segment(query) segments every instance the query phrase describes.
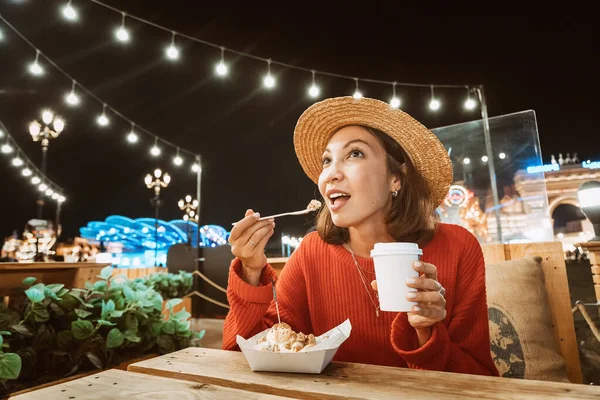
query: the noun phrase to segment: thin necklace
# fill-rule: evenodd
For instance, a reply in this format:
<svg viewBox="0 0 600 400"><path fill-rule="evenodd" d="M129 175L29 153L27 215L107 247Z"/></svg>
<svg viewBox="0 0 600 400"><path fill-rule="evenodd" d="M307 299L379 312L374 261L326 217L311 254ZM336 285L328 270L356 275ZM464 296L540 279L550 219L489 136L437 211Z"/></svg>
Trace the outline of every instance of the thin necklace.
<svg viewBox="0 0 600 400"><path fill-rule="evenodd" d="M347 244L347 248L348 248L350 252L360 277L364 287L375 309L376 315L378 318L379 316L379 310L380 306L377 306L370 292L366 283L366 279L361 272L361 268L354 254L352 249L349 244ZM376 293L376 297L378 298L378 296Z"/></svg>

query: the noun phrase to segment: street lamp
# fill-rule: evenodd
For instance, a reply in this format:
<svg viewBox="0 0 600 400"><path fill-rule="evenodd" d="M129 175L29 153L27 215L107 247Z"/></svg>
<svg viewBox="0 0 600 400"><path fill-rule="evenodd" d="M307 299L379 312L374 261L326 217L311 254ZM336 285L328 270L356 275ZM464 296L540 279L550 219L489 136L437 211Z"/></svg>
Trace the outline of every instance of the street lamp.
<svg viewBox="0 0 600 400"><path fill-rule="evenodd" d="M199 204L198 199L192 199L192 195L186 195L185 200L181 198L178 202L178 205L181 210L185 212L183 219L187 222L187 226L188 244L191 244L191 237L190 226L189 222L194 221L198 223L197 219L197 215L196 211Z"/></svg>
<svg viewBox="0 0 600 400"><path fill-rule="evenodd" d="M593 225L595 237L593 237L589 242L600 242L600 182L596 181L588 181L581 185L578 190L578 195L581 209L584 214L590 221Z"/></svg>
<svg viewBox="0 0 600 400"><path fill-rule="evenodd" d="M154 169L153 175L149 174L146 175L144 181L148 189L153 189L155 194L155 195L150 201L152 205L155 209L155 267L158 266L158 233L159 227L158 223L159 215L159 208L162 204L162 201L160 199L160 192L162 188L166 188L169 184L171 180L171 176L167 173L163 173L160 169Z"/></svg>
<svg viewBox="0 0 600 400"><path fill-rule="evenodd" d="M58 137L64 129L65 123L63 119L55 115L49 110L44 110L42 113L42 123L35 120L29 124L29 132L34 142L41 141L42 151L42 157L41 170L43 175L46 176L47 153L50 140ZM44 197L44 193L40 192L37 202L38 207L37 212L37 218L42 219L43 215Z"/></svg>

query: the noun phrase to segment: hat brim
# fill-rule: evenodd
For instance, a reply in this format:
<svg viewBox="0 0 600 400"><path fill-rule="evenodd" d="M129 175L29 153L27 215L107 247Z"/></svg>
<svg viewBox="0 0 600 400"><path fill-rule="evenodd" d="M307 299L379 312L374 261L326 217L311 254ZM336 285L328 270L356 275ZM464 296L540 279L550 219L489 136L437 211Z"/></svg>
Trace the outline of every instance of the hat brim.
<svg viewBox="0 0 600 400"><path fill-rule="evenodd" d="M426 181L436 205L440 205L446 197L453 179L452 163L444 146L432 132L408 114L381 101L369 98L355 99L349 96L323 100L309 107L300 117L294 130L294 148L299 161L304 171L311 180L316 183L322 170L321 158L329 140L334 133L345 126L358 125L367 126L381 131L395 140L402 148L416 169Z"/></svg>

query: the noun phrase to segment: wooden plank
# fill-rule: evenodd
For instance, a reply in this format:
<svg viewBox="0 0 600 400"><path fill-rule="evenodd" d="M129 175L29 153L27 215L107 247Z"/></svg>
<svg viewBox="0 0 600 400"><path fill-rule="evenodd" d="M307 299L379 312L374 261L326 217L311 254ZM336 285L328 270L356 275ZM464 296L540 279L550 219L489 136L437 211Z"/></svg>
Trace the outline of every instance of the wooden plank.
<svg viewBox="0 0 600 400"><path fill-rule="evenodd" d="M144 373L151 375L211 384L255 392L279 395L305 399L353 399L365 397L383 399L413 398L438 400L447 399L555 399L569 397L584 399L600 399L600 387L543 381L513 379L411 369L342 362L333 362L320 374L292 374L284 373L252 372L241 352L206 349L202 348L188 348L173 353L130 365L128 371Z"/></svg>
<svg viewBox="0 0 600 400"><path fill-rule="evenodd" d="M119 399L146 399L153 398L160 399L260 399L280 399L284 397L261 394L206 384L197 384L192 382L151 376L113 369L99 373L13 397L10 399L25 400L56 400L71 399L84 400Z"/></svg>
<svg viewBox="0 0 600 400"><path fill-rule="evenodd" d="M0 271L6 270L10 270L21 271L28 270L30 271L50 269L50 270L65 269L71 269L97 267L101 268L111 264L107 263L98 263L84 262L80 263L58 262L46 262L24 263L7 262L5 263L0 263Z"/></svg>
<svg viewBox="0 0 600 400"><path fill-rule="evenodd" d="M510 258L514 260L537 256L542 257L542 267L544 274L546 291L552 316L553 330L554 336L560 353L565 360L567 372L570 381L574 383L582 383L582 376L578 349L574 327L570 296L563 250L561 242L545 242L541 243L512 244L506 246L510 251Z"/></svg>
<svg viewBox="0 0 600 400"><path fill-rule="evenodd" d="M505 250L503 244L486 244L481 246L484 258L486 264L494 264L502 262L506 260L505 255Z"/></svg>

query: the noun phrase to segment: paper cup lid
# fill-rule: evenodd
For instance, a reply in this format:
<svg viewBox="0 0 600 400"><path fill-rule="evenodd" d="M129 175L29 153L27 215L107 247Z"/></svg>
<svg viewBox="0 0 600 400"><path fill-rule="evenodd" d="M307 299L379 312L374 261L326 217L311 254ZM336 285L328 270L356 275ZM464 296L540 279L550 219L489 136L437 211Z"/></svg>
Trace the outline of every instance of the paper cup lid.
<svg viewBox="0 0 600 400"><path fill-rule="evenodd" d="M411 254L422 255L422 251L416 243L400 242L393 242L389 243L376 243L371 251L371 256L381 254Z"/></svg>

